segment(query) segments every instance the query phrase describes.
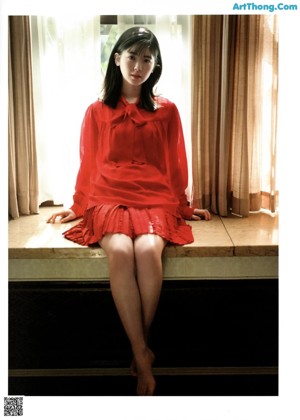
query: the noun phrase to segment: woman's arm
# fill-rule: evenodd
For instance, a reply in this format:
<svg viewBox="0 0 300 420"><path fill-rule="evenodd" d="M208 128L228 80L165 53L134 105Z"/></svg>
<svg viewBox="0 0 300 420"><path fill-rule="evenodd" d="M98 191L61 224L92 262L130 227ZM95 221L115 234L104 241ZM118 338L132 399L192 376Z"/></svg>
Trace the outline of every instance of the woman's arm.
<svg viewBox="0 0 300 420"><path fill-rule="evenodd" d="M169 129L168 131L169 135L169 167L171 180L174 192L179 199L179 205L178 209L182 217L189 220L202 220L200 219L210 220L211 216L208 210L202 209L197 209L189 206L185 192L188 182L188 171L185 146L184 138L180 116L176 106L173 104L170 112Z"/></svg>
<svg viewBox="0 0 300 420"><path fill-rule="evenodd" d="M86 209L88 203L90 188L90 183L91 175L95 166L98 135L98 129L93 110L93 104L87 110L82 123L80 139L80 166L76 181L75 192L73 196L73 204L70 209L79 217L82 216Z"/></svg>
<svg viewBox="0 0 300 420"><path fill-rule="evenodd" d="M59 218L61 223L68 222L82 216L83 215L88 203L90 187L90 182L91 174L95 164L98 135L98 129L95 117L93 111L93 105L90 105L85 114L81 128L80 141L80 167L77 176L75 188L75 192L73 196L73 204L70 209L65 210L52 214L47 221L49 223L55 223L56 219Z"/></svg>

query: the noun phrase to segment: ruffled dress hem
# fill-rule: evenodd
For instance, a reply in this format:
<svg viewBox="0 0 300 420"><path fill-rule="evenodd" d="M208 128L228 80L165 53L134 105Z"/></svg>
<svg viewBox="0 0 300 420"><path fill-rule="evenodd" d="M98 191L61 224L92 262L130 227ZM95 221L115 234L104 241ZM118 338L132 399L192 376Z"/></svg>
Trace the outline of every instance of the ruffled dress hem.
<svg viewBox="0 0 300 420"><path fill-rule="evenodd" d="M185 245L194 241L191 227L187 224L181 216L175 216L164 209L158 207L150 208L139 208L127 207L119 205L103 204L88 209L79 223L63 233L65 238L83 246L91 246L99 243L106 234L113 233L122 233L133 239L142 234L156 234L167 240L169 244L178 245Z"/></svg>

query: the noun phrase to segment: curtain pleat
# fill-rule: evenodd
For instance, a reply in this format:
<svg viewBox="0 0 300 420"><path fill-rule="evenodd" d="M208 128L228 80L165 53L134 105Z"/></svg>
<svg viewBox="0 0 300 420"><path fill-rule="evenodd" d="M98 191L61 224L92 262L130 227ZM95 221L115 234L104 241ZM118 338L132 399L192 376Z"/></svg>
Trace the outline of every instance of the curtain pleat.
<svg viewBox="0 0 300 420"><path fill-rule="evenodd" d="M8 119L9 123L9 163L8 167L9 171L9 216L12 218L17 218L21 215L25 215L38 213L38 181L34 114L32 84L31 53L29 16L11 16L9 20L9 111Z"/></svg>
<svg viewBox="0 0 300 420"><path fill-rule="evenodd" d="M277 68L278 64L277 51L277 22L275 17L240 15L242 16L193 16L192 32L193 54L192 85L192 125L193 205L201 207L210 207L213 212L225 216L230 212L245 216L251 211L258 211L263 207L272 211L276 211L276 135L277 113ZM266 89L266 69L272 74L271 89ZM270 177L267 183L265 177Z"/></svg>

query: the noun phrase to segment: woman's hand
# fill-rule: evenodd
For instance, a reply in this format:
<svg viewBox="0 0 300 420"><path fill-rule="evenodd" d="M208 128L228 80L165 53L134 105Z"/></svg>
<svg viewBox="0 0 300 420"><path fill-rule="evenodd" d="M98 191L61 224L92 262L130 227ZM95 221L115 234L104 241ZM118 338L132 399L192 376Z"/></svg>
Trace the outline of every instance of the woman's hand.
<svg viewBox="0 0 300 420"><path fill-rule="evenodd" d="M198 208L194 209L194 214L192 216L192 220L199 221L203 219L207 221L211 220L211 215L209 211L205 209L196 209Z"/></svg>
<svg viewBox="0 0 300 420"><path fill-rule="evenodd" d="M56 219L59 218L60 218L60 223L65 223L73 220L77 218L76 214L70 209L66 210L63 210L63 211L52 214L47 220L47 223L55 223Z"/></svg>

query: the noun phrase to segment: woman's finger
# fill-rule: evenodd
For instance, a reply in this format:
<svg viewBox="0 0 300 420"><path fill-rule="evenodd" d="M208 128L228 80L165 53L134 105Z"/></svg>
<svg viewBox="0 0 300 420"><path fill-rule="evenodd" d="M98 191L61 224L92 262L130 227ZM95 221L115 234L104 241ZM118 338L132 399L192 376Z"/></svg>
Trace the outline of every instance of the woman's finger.
<svg viewBox="0 0 300 420"><path fill-rule="evenodd" d="M211 216L209 211L205 209L195 209L194 211L194 215L192 216L193 220L201 220L203 218L207 221L211 219ZM193 217L196 216L197 218L197 219Z"/></svg>
<svg viewBox="0 0 300 420"><path fill-rule="evenodd" d="M55 223L56 219L59 217L63 217L65 213L63 212L58 212L60 213L55 213L51 215L47 221L47 223Z"/></svg>
<svg viewBox="0 0 300 420"><path fill-rule="evenodd" d="M69 221L73 220L73 216L69 214L66 216L61 218L60 222L63 223L65 223Z"/></svg>

